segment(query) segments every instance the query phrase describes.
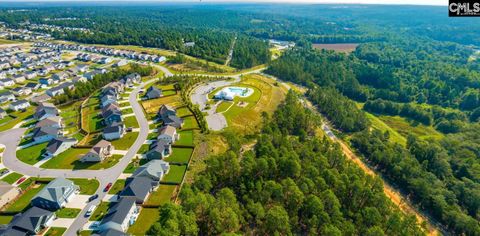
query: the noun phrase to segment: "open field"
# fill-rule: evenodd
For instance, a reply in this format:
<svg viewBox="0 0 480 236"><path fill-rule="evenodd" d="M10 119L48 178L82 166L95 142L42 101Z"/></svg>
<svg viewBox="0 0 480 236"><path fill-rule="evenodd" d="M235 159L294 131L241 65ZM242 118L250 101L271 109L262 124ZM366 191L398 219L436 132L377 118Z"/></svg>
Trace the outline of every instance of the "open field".
<svg viewBox="0 0 480 236"><path fill-rule="evenodd" d="M137 220L133 225L129 227L127 233L131 234L132 235L145 235L148 230L159 218L159 209L157 208L143 208L141 211Z"/></svg>
<svg viewBox="0 0 480 236"><path fill-rule="evenodd" d="M182 180L183 176L186 171L187 166L183 165L180 166L176 165L170 165L170 169L168 174L163 177L162 181L167 182L176 183L180 183Z"/></svg>
<svg viewBox="0 0 480 236"><path fill-rule="evenodd" d="M217 106L216 111L217 113L221 113L226 111L235 103L227 101L223 101Z"/></svg>
<svg viewBox="0 0 480 236"><path fill-rule="evenodd" d="M135 141L138 136L138 132L129 132L125 134L121 139L115 140L111 142L113 146L114 146L116 150L128 150Z"/></svg>
<svg viewBox="0 0 480 236"><path fill-rule="evenodd" d="M160 205L169 202L175 190L178 186L176 185L167 185L161 184L149 197L146 203L148 205Z"/></svg>
<svg viewBox="0 0 480 236"><path fill-rule="evenodd" d="M175 108L180 106L184 103L179 95L174 95L176 96L170 96L154 99L143 101L141 103L143 107L147 114L152 115L156 114L161 105L166 104L167 104Z"/></svg>
<svg viewBox="0 0 480 236"><path fill-rule="evenodd" d="M14 172L10 172L10 173L1 179L1 180L10 184L13 184L14 183L23 176L22 174Z"/></svg>
<svg viewBox="0 0 480 236"><path fill-rule="evenodd" d="M74 170L81 169L85 169L96 170L101 169L108 168L116 164L122 156L120 155L114 155L107 159L102 162L96 163L82 163L79 159L91 149L89 148L71 148L57 156L52 158L45 163L41 166L42 168L59 169L70 169Z"/></svg>
<svg viewBox="0 0 480 236"><path fill-rule="evenodd" d="M372 127L381 131L384 132L388 131L390 134L390 140L394 142L398 143L404 146L406 145L406 138L399 133L395 130L385 123L383 121L373 114L366 112L365 113L367 117L370 121L372 125Z"/></svg>
<svg viewBox="0 0 480 236"><path fill-rule="evenodd" d="M261 122L261 113L263 112L272 113L276 108L284 99L287 92L288 92L286 88L278 86L275 86L275 81L260 75L254 74L250 75L244 76L241 82L231 86L241 86L253 88L254 92L251 96L244 98L234 97L234 104L227 111L223 113L228 123L227 129L249 133L257 129ZM238 106L239 102L249 103L243 107ZM215 91L210 94L212 97Z"/></svg>
<svg viewBox="0 0 480 236"><path fill-rule="evenodd" d="M80 190L80 194L90 195L95 193L99 186L99 182L97 180L93 179L81 179L76 178L72 179L69 180L71 180L77 185L79 186Z"/></svg>
<svg viewBox="0 0 480 236"><path fill-rule="evenodd" d="M7 207L4 211L7 212L21 212L29 206L31 199L46 185L42 184L41 185L37 185L25 192L12 204Z"/></svg>
<svg viewBox="0 0 480 236"><path fill-rule="evenodd" d="M402 117L396 116L382 116L377 117L382 121L397 132L406 138L409 134L413 134L417 137L425 139L428 138L433 138L438 140L443 138L445 136L436 130L431 126L426 126L422 124L415 124Z"/></svg>
<svg viewBox="0 0 480 236"><path fill-rule="evenodd" d="M16 154L18 159L28 164L33 165L42 159L42 154L44 153L47 146L48 142L44 142L46 143L43 143L31 146L30 147L18 150Z"/></svg>
<svg viewBox="0 0 480 236"><path fill-rule="evenodd" d="M193 152L193 148L179 148L175 147L173 148L172 149L172 154L166 158L165 157L165 161L169 162L180 163L188 163L189 160Z"/></svg>
<svg viewBox="0 0 480 236"><path fill-rule="evenodd" d="M350 53L354 51L359 44L353 43L339 43L335 44L313 44L313 48L318 49L333 50L337 52Z"/></svg>
<svg viewBox="0 0 480 236"><path fill-rule="evenodd" d="M65 232L67 229L68 228L58 227L53 227L49 228L47 232L43 235L46 236L62 236Z"/></svg>
<svg viewBox="0 0 480 236"><path fill-rule="evenodd" d="M190 131L182 131L178 132L180 139L174 143L176 144L174 145L182 145L193 146L194 144L194 134L192 130L188 130Z"/></svg>

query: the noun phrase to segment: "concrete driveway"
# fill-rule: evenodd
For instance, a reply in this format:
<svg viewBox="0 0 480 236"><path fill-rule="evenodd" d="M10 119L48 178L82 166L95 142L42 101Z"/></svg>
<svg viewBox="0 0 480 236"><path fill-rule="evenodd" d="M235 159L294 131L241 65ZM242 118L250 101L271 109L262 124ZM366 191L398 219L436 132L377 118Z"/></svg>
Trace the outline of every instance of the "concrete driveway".
<svg viewBox="0 0 480 236"><path fill-rule="evenodd" d="M65 205L65 208L73 208L82 209L87 205L88 201L88 198L92 195L82 195L78 194L80 195L75 195L73 199Z"/></svg>

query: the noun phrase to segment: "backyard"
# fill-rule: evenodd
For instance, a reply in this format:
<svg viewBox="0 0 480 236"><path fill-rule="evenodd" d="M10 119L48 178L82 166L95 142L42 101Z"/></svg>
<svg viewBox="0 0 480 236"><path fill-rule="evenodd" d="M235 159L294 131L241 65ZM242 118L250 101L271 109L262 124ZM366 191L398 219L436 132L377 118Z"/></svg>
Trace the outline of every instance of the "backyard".
<svg viewBox="0 0 480 236"><path fill-rule="evenodd" d="M172 154L166 158L165 157L165 161L170 162L187 164L193 152L193 148L183 148L173 147L172 150Z"/></svg>
<svg viewBox="0 0 480 236"><path fill-rule="evenodd" d="M172 197L175 190L178 186L179 185L169 185L161 184L149 197L146 203L148 205L157 205L159 206L165 203L169 202Z"/></svg>
<svg viewBox="0 0 480 236"><path fill-rule="evenodd" d="M138 136L138 132L129 132L125 134L121 139L115 140L111 142L115 149L118 150L128 150L133 144L137 138Z"/></svg>
<svg viewBox="0 0 480 236"><path fill-rule="evenodd" d="M29 206L30 202L35 195L45 186L45 184L41 184L33 187L26 191L12 204L7 207L4 211L5 212L21 212Z"/></svg>
<svg viewBox="0 0 480 236"><path fill-rule="evenodd" d="M138 218L135 223L131 226L129 228L127 232L128 233L132 235L145 235L148 230L159 218L159 209L157 208L143 208L140 213Z"/></svg>
<svg viewBox="0 0 480 236"><path fill-rule="evenodd" d="M175 183L179 184L182 180L187 168L187 166L183 165L170 165L170 169L168 174L163 177L162 182Z"/></svg>

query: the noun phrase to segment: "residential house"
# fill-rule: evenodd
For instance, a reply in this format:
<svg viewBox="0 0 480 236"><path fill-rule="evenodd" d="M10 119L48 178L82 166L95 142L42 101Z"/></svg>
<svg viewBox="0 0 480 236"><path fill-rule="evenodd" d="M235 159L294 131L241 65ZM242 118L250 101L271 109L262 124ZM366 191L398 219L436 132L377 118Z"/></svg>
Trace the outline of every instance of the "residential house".
<svg viewBox="0 0 480 236"><path fill-rule="evenodd" d="M31 201L31 204L34 206L54 211L59 209L63 207L72 200L75 195L79 190L79 186L75 185L73 181L63 178L56 178L56 179L47 184L44 188L37 193Z"/></svg>
<svg viewBox="0 0 480 236"><path fill-rule="evenodd" d="M112 103L117 103L117 97L112 95L105 95L100 98L101 106L104 107L105 107Z"/></svg>
<svg viewBox="0 0 480 236"><path fill-rule="evenodd" d="M3 181L0 181L0 208L2 208L8 203L16 199L16 197L20 195L21 191L18 187L13 186Z"/></svg>
<svg viewBox="0 0 480 236"><path fill-rule="evenodd" d="M37 119L40 120L42 120L49 117L54 117L59 115L59 112L55 105L51 103L49 103L43 102L45 103L40 103L35 112L33 116Z"/></svg>
<svg viewBox="0 0 480 236"><path fill-rule="evenodd" d="M129 227L135 222L138 216L140 209L136 204L135 198L131 197L121 197L119 201L111 207L107 213L102 219L99 226L99 230L102 234L107 231L112 230L123 232L126 232Z"/></svg>
<svg viewBox="0 0 480 236"><path fill-rule="evenodd" d="M58 155L63 152L75 145L77 141L78 140L71 138L58 137L51 140L50 141L47 146L46 151L44 155L53 157Z"/></svg>
<svg viewBox="0 0 480 236"><path fill-rule="evenodd" d="M123 122L122 113L120 110L112 109L108 109L110 110L104 110L106 111L102 112L102 116L104 119L104 123L108 126L112 124L112 123L121 122L119 123Z"/></svg>
<svg viewBox="0 0 480 236"><path fill-rule="evenodd" d="M28 82L25 86L25 88L28 88L32 90L33 91L40 89L41 85L37 83L31 82L29 84Z"/></svg>
<svg viewBox="0 0 480 236"><path fill-rule="evenodd" d="M124 59L121 60L111 66L115 67L119 67L124 66L128 64L128 61Z"/></svg>
<svg viewBox="0 0 480 236"><path fill-rule="evenodd" d="M102 57L99 61L100 64L106 64L111 63L113 59L110 57Z"/></svg>
<svg viewBox="0 0 480 236"><path fill-rule="evenodd" d="M172 150L171 143L162 139L161 140L157 140L152 143L149 148L149 150L146 154L147 159L151 160L154 159L164 159L164 158L169 156L172 152Z"/></svg>
<svg viewBox="0 0 480 236"><path fill-rule="evenodd" d="M28 101L24 100L17 100L19 101L15 101L9 104L9 108L15 111L23 110L29 107L30 107L30 103Z"/></svg>
<svg viewBox="0 0 480 236"><path fill-rule="evenodd" d="M4 61L6 62L0 62L0 70L11 68L11 66L8 62Z"/></svg>
<svg viewBox="0 0 480 236"><path fill-rule="evenodd" d="M125 132L125 128L123 123L117 123L115 122L103 129L103 131L102 135L104 139L109 140L114 140L122 138Z"/></svg>
<svg viewBox="0 0 480 236"><path fill-rule="evenodd" d="M136 203L138 204L142 204L146 201L150 194L159 185L158 181L155 181L148 177L147 177L139 176L141 177L136 177L132 178L132 177L126 179L125 186L125 187L119 194L120 197L134 197Z"/></svg>
<svg viewBox="0 0 480 236"><path fill-rule="evenodd" d="M32 137L35 142L38 143L48 142L51 140L60 136L60 130L54 127L45 126L43 127L38 127L36 128L32 131L33 133Z"/></svg>
<svg viewBox="0 0 480 236"><path fill-rule="evenodd" d="M78 71L79 72L86 72L89 66L84 64L79 64L81 65L77 65L76 68Z"/></svg>
<svg viewBox="0 0 480 236"><path fill-rule="evenodd" d="M65 92L63 87L61 86L56 86L58 87L51 88L46 91L46 95L47 94L52 97L53 97L64 94Z"/></svg>
<svg viewBox="0 0 480 236"><path fill-rule="evenodd" d="M162 121L164 126L168 125L172 126L176 128L181 128L183 124L183 119L177 117L176 112L174 109L167 105L162 105L160 108L158 113L157 114L157 115L161 121Z"/></svg>
<svg viewBox="0 0 480 236"><path fill-rule="evenodd" d="M12 93L7 91L7 92L0 93L0 103L4 103L10 101L15 101L15 97Z"/></svg>
<svg viewBox="0 0 480 236"><path fill-rule="evenodd" d="M10 87L15 85L15 81L11 79L7 78L3 79L0 79L0 86L5 87Z"/></svg>
<svg viewBox="0 0 480 236"><path fill-rule="evenodd" d="M80 159L81 162L101 162L112 155L112 153L114 150L114 146L109 142L105 140L101 140L94 146L92 148L89 152L82 157Z"/></svg>
<svg viewBox="0 0 480 236"><path fill-rule="evenodd" d="M67 73L63 72L57 72L59 73L54 73L56 74L52 75L52 79L56 79L62 81L68 79L68 77L69 77Z"/></svg>
<svg viewBox="0 0 480 236"><path fill-rule="evenodd" d="M87 82L87 78L80 76L75 76L72 80L73 83L86 82Z"/></svg>
<svg viewBox="0 0 480 236"><path fill-rule="evenodd" d="M13 81L14 79L15 83L24 83L26 79L24 76L25 75L18 74L20 75L14 75L13 77Z"/></svg>
<svg viewBox="0 0 480 236"><path fill-rule="evenodd" d="M38 74L37 73L36 71L29 71L24 74L25 78L30 80L36 78Z"/></svg>
<svg viewBox="0 0 480 236"><path fill-rule="evenodd" d="M16 97L26 95L25 92L26 92L24 88L22 87L17 87L12 89L11 88L12 93L16 96L18 96ZM31 90L29 90L30 92L31 94Z"/></svg>
<svg viewBox="0 0 480 236"><path fill-rule="evenodd" d="M133 178L142 177L146 177L158 182L162 179L164 175L168 174L170 167L169 163L165 161L161 160L153 160L139 167L132 175Z"/></svg>
<svg viewBox="0 0 480 236"><path fill-rule="evenodd" d="M158 140L163 140L170 144L172 144L179 139L179 135L176 131L175 127L166 125L162 127L159 132Z"/></svg>
<svg viewBox="0 0 480 236"><path fill-rule="evenodd" d="M145 97L149 99L151 99L160 98L162 95L162 90L159 89L154 86L152 86L148 88L145 94Z"/></svg>
<svg viewBox="0 0 480 236"><path fill-rule="evenodd" d="M1 107L0 110L0 119L2 119L8 116L7 112L3 109Z"/></svg>
<svg viewBox="0 0 480 236"><path fill-rule="evenodd" d="M63 128L62 127L62 118L59 116L51 116L46 118L45 118L36 123L35 128L45 127L49 127L59 129Z"/></svg>
<svg viewBox="0 0 480 236"><path fill-rule="evenodd" d="M39 83L45 85L49 86L53 84L54 83L52 78L40 78L39 81Z"/></svg>
<svg viewBox="0 0 480 236"><path fill-rule="evenodd" d="M32 207L22 213L16 214L10 223L9 223L7 228L0 233L0 235L12 236L29 235L37 235L44 229L50 226L55 218L55 214L54 212L37 207Z"/></svg>

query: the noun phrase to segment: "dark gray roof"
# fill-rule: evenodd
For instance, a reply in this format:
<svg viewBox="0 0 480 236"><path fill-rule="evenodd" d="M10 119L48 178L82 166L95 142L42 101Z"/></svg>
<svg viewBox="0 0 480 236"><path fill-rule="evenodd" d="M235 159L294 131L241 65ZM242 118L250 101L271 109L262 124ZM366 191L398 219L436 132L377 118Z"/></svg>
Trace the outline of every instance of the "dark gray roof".
<svg viewBox="0 0 480 236"><path fill-rule="evenodd" d="M28 103L28 101L24 100L19 100L11 103L12 106L16 106L24 103Z"/></svg>
<svg viewBox="0 0 480 236"><path fill-rule="evenodd" d="M58 133L59 129L57 128L51 127L47 127L43 126L45 127L39 127L34 129L33 132L33 137L38 137L50 134L51 135L58 135Z"/></svg>
<svg viewBox="0 0 480 236"><path fill-rule="evenodd" d="M64 195L67 190L68 189L73 187L74 188L78 188L72 181L67 179L63 178L60 177L55 179L47 184L44 188L37 193L33 199L38 198L40 198L48 200L54 202L58 202Z"/></svg>
<svg viewBox="0 0 480 236"><path fill-rule="evenodd" d="M162 95L162 91L159 89L153 86L151 86L151 87L147 89L146 96L150 98L157 98L161 96Z"/></svg>
<svg viewBox="0 0 480 236"><path fill-rule="evenodd" d="M104 127L103 133L120 133L122 128L121 126L117 125L113 126L109 126L105 128Z"/></svg>
<svg viewBox="0 0 480 236"><path fill-rule="evenodd" d="M47 151L51 153L52 153L56 152L61 145L65 142L70 142L75 143L76 141L76 139L60 137L58 137L49 141L48 145L47 146Z"/></svg>
<svg viewBox="0 0 480 236"><path fill-rule="evenodd" d="M149 178L145 177L137 177L133 178L128 178L126 181L126 187L120 192L119 196L126 196L135 197L137 201L143 202L152 188L153 187L157 185L158 183Z"/></svg>
<svg viewBox="0 0 480 236"><path fill-rule="evenodd" d="M114 227L107 227L111 229L115 227L114 224L120 224L124 221L128 214L132 206L136 204L135 202L135 198L129 197L121 197L119 201L109 209L109 210L102 220L100 224L101 225L110 224Z"/></svg>
<svg viewBox="0 0 480 236"><path fill-rule="evenodd" d="M34 88L38 86L38 83L35 83L31 82L27 84L26 83L25 87L30 88Z"/></svg>
<svg viewBox="0 0 480 236"><path fill-rule="evenodd" d="M160 153L164 153L164 151L169 149L171 145L166 141L162 139L160 140L158 140L152 143L150 147L150 152L153 151Z"/></svg>
<svg viewBox="0 0 480 236"><path fill-rule="evenodd" d="M168 115L170 116L163 117L163 120L165 124L175 124L175 125L177 128L181 126L183 122L183 119L180 118L174 115Z"/></svg>
<svg viewBox="0 0 480 236"><path fill-rule="evenodd" d="M11 223L10 222L9 228L16 229L22 231L26 231L35 232L35 228L37 228L44 218L50 216L54 213L53 212L40 208L36 207L32 207L23 213L19 215L15 216Z"/></svg>

